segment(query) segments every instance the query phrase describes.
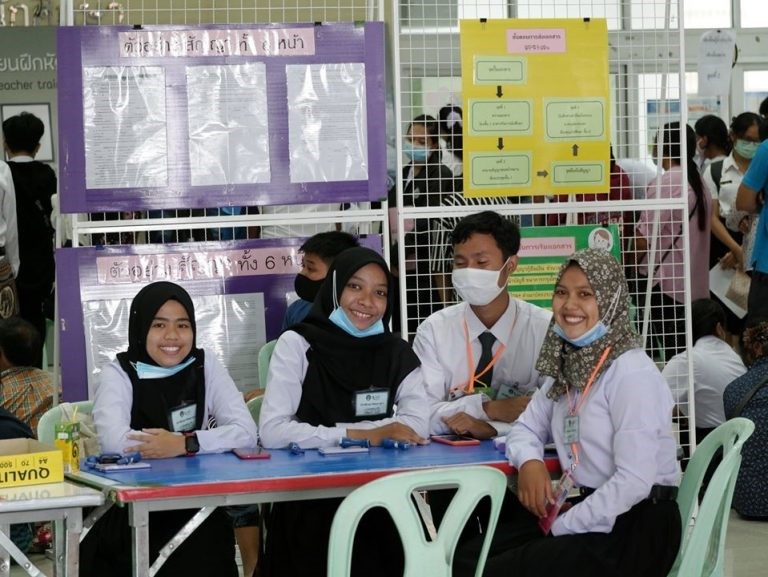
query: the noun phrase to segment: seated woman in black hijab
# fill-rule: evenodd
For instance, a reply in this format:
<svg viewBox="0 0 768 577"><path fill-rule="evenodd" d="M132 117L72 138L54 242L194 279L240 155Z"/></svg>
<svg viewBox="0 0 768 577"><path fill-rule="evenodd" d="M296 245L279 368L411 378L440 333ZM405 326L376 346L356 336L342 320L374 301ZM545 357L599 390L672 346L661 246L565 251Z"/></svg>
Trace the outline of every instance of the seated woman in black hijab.
<svg viewBox="0 0 768 577"><path fill-rule="evenodd" d="M104 366L95 394L93 415L103 452L140 452L143 459L194 456L198 453L217 452L257 445L256 426L232 379L214 355L196 347L196 325L192 300L184 288L169 282L156 282L144 287L132 301L129 319L128 350L117 355L116 360ZM234 555L234 538L231 521L220 507L167 559L157 575L168 577L191 575L206 577L236 577L238 573ZM130 535L126 510L114 506L93 528L82 544L80 576L129 576L131 571ZM195 514L195 510L151 512L149 526L150 563L155 561L161 547Z"/></svg>
<svg viewBox="0 0 768 577"><path fill-rule="evenodd" d="M271 360L260 420L261 440L266 447L283 448L293 441L306 449L338 445L341 437L366 438L375 446L386 438L423 444L428 433L429 412L419 362L409 344L389 332L388 324L391 312L391 280L386 262L372 250L359 247L346 250L335 259L306 319L283 334L277 342ZM339 499L318 500L275 504L268 522L263 577L325 576L329 531ZM383 576L402 574L403 555L395 529L384 510L374 510L363 518L355 540L352 575Z"/></svg>

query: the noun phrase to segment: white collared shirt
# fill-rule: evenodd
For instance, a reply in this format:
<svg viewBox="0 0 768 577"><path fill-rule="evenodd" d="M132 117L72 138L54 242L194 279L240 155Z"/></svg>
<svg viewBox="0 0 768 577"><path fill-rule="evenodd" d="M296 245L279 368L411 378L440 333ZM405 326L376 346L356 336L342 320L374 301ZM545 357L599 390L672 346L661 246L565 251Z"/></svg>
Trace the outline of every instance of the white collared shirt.
<svg viewBox="0 0 768 577"><path fill-rule="evenodd" d="M204 365L205 393L205 404L203 418L203 430L196 431L201 453L220 452L238 448L245 448L257 446L257 429L243 398L227 371L214 355L206 351ZM126 438L130 434L141 434L130 427L133 398L133 388L129 377L116 360L104 365L94 395L93 417L102 452L121 453L140 442ZM208 429L209 416L215 418L216 428Z"/></svg>
<svg viewBox="0 0 768 577"><path fill-rule="evenodd" d="M431 407L430 434L441 434L451 432L442 419L461 412L490 423L501 435L510 429L510 423L490 421L482 406L487 397L477 394L467 395L451 400L449 395L453 388L467 383L480 358L482 348L478 336L488 329L496 338L493 349L494 354L503 343L506 348L494 365L491 387L497 392L501 384L510 385L517 395L531 395L540 383L535 366L539 352L550 323L551 312L526 302L510 297L507 310L490 330L479 320L467 303L460 303L434 313L419 326L413 346L422 363L427 395ZM464 329L466 319L474 366L470 368Z"/></svg>
<svg viewBox="0 0 768 577"><path fill-rule="evenodd" d="M572 473L577 486L593 488L595 492L557 518L552 528L552 535L577 534L592 532L609 533L617 517L648 496L653 485L678 485L679 469L676 458L676 443L671 433L673 400L668 387L652 360L639 348L621 354L597 380L579 411L579 464ZM556 402L545 396L553 381L549 379L535 394L525 411L514 424L508 436L506 453L512 465L518 469L528 460L543 460L545 443L554 441L563 471L569 469L573 462L571 447L564 440L564 420L568 412L568 399L564 394Z"/></svg>
<svg viewBox="0 0 768 577"><path fill-rule="evenodd" d="M722 166L719 193L711 173L712 172L711 163L707 166L703 173L702 178L706 187L710 190L713 199L718 200L719 204L719 216L725 218L734 210L737 191L744 175L739 169L732 154L723 159Z"/></svg>
<svg viewBox="0 0 768 577"><path fill-rule="evenodd" d="M9 262L13 270L14 278L18 273L20 264L19 255L17 222L15 190L11 171L8 165L4 162L0 161L0 247L4 247L5 251L5 257Z"/></svg>
<svg viewBox="0 0 768 577"><path fill-rule="evenodd" d="M352 423L336 423L334 427L316 426L297 420L296 414L302 397L303 385L308 366L306 353L310 344L298 333L288 330L281 335L276 344L270 360L266 391L264 396L260 417L260 435L262 444L268 448L283 448L294 442L307 449L338 445L341 438L347 436L347 429L373 429L395 422L407 425L423 438L427 438L428 408L424 392L422 373L418 367L405 377L398 387L395 399L396 411L394 417L373 421L363 421Z"/></svg>
<svg viewBox="0 0 768 577"><path fill-rule="evenodd" d="M734 380L744 374L747 370L740 357L727 343L715 336L706 336L698 339L693 347L695 422L696 428L714 428L725 422L723 395L725 388ZM678 404L688 403L688 352L685 351L674 356L667 364L662 372ZM683 406L680 411L687 414Z"/></svg>

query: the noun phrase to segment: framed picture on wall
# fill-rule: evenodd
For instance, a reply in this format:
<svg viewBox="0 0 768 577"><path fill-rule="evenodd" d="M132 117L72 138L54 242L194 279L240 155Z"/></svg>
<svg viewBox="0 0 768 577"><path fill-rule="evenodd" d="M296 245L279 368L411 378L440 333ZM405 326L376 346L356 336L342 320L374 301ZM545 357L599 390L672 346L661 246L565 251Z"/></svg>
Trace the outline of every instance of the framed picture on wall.
<svg viewBox="0 0 768 577"><path fill-rule="evenodd" d="M49 103L41 103L39 104L3 104L0 108L0 122L4 122L7 119L23 112L27 112L33 114L43 122L44 126L44 133L40 143L41 145L35 159L42 162L51 162L54 160L53 143L53 138L51 126L51 112ZM7 161L8 157L6 152L5 158Z"/></svg>

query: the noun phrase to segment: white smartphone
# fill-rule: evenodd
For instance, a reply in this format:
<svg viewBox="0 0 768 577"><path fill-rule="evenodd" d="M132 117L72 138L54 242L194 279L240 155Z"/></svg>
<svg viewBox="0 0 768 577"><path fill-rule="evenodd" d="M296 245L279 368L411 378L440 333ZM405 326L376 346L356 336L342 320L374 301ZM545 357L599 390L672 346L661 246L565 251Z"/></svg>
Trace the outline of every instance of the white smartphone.
<svg viewBox="0 0 768 577"><path fill-rule="evenodd" d="M369 447L358 447L356 446L344 448L342 447L335 446L333 447L322 447L318 449L319 454L324 455L336 455L358 453L369 453Z"/></svg>

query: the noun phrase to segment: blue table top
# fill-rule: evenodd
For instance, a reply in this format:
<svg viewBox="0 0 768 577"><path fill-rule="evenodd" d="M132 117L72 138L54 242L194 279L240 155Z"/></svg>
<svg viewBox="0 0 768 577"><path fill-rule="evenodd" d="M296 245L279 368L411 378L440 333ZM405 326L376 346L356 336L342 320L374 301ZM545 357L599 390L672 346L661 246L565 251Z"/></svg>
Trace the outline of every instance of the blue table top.
<svg viewBox="0 0 768 577"><path fill-rule="evenodd" d="M110 491L121 501L231 493L306 490L356 486L392 472L451 466L490 465L508 473L512 471L505 457L495 449L489 440L475 446L456 447L434 443L426 446L415 446L406 451L372 447L368 453L322 456L315 450L306 450L304 454L295 455L286 450L271 450L271 459L242 460L231 453L200 455L194 457L151 460L151 468L104 473L88 469L67 476L73 480Z"/></svg>
<svg viewBox="0 0 768 577"><path fill-rule="evenodd" d="M358 453L323 456L315 450L307 450L301 455L293 455L287 450L269 450L271 457L267 459L242 460L230 453L200 455L188 458L156 459L149 461L151 468L104 473L88 469L84 471L128 485L172 485L264 479L299 477L396 469L396 470L479 464L507 465L505 457L495 449L489 440L476 446L456 447L434 443L424 446L415 446L406 451L372 447L368 453Z"/></svg>

